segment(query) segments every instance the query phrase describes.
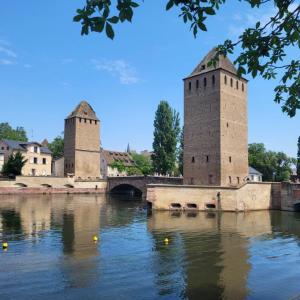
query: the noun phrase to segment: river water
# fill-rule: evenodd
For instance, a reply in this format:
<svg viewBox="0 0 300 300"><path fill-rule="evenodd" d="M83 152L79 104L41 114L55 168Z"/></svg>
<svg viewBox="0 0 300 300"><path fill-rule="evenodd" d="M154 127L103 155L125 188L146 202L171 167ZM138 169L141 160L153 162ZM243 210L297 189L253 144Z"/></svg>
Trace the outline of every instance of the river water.
<svg viewBox="0 0 300 300"><path fill-rule="evenodd" d="M115 198L106 196L82 195L59 195L27 196L0 196L0 240L9 242L8 250L0 250L0 299L195 299L300 299L300 214L274 211L264 211L244 213L195 213L159 212L147 213L144 202L124 196ZM98 243L93 241L93 235L99 236ZM169 238L169 244L164 243L165 238Z"/></svg>

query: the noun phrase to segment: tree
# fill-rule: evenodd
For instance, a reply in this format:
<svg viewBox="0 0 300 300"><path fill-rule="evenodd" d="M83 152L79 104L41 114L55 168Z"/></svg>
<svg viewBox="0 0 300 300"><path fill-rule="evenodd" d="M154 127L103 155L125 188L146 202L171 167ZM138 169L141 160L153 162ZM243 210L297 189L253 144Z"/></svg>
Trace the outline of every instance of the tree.
<svg viewBox="0 0 300 300"><path fill-rule="evenodd" d="M178 168L181 175L183 175L183 162L184 140L184 128L182 128L180 138L180 142L178 150Z"/></svg>
<svg viewBox="0 0 300 300"><path fill-rule="evenodd" d="M9 157L7 162L5 163L4 163L2 171L3 175L8 176L14 176L21 175L22 173L22 169L26 163L27 161L21 153L19 151L14 154L11 154Z"/></svg>
<svg viewBox="0 0 300 300"><path fill-rule="evenodd" d="M278 85L275 89L275 102L282 104L282 110L292 117L296 114L296 110L300 108L300 73L299 75L300 63L299 56L296 58L288 58L286 54L289 47L300 47L300 6L298 0L239 0L239 2L245 2L253 8L261 8L273 4L274 8L274 12L266 22L258 22L252 27L246 28L236 41L229 40L225 40L223 44L219 45L215 57L211 63L216 65L219 55L227 55L232 53L237 47L241 47L242 51L234 62L237 66L239 76L248 73L255 77L259 74L264 78L268 80L276 77L283 73ZM133 17L134 11L143 0L118 0L114 1L108 0L86 0L85 6L81 9L77 9L77 15L72 19L76 22L81 22L81 35L87 35L91 32L96 32L100 33L104 31L109 38L113 39L115 35L113 28L117 23L131 22ZM208 31L205 24L207 17L215 15L228 0L166 0L166 11L175 8L179 9L179 15L182 19L184 23L188 23L193 34L196 37L199 30L202 31Z"/></svg>
<svg viewBox="0 0 300 300"><path fill-rule="evenodd" d="M153 168L152 163L150 157L147 157L141 154L135 153L131 153L131 155L134 161L134 165L136 165L132 168L128 168L128 175L148 175L153 174Z"/></svg>
<svg viewBox="0 0 300 300"><path fill-rule="evenodd" d="M12 140L21 141L25 142L28 141L26 132L24 128L22 127L16 127L16 129L13 129L7 122L5 123L0 123L0 140L4 139L8 139Z"/></svg>
<svg viewBox="0 0 300 300"><path fill-rule="evenodd" d="M298 141L297 148L298 146L297 157L297 163L296 167L297 165L297 171L296 169L297 173L297 176L299 180L300 178L300 137L299 135Z"/></svg>
<svg viewBox="0 0 300 300"><path fill-rule="evenodd" d="M114 168L118 170L118 172L122 173L122 172L126 171L126 167L122 161L116 160L110 165L113 169Z"/></svg>
<svg viewBox="0 0 300 300"><path fill-rule="evenodd" d="M154 171L164 175L173 173L175 165L176 159L176 153L178 138L180 132L179 119L179 114L174 110L170 107L167 101L161 101L158 107L155 115L154 126L154 130L153 153L152 158Z"/></svg>
<svg viewBox="0 0 300 300"><path fill-rule="evenodd" d="M295 163L295 159L288 157L285 153L281 152L269 151L266 150L264 144L260 143L249 144L248 150L249 154L249 165L253 167L259 171L263 174L263 181L276 181L280 182L289 180L292 173L292 167Z"/></svg>
<svg viewBox="0 0 300 300"><path fill-rule="evenodd" d="M49 142L49 146L48 146L52 153L54 159L56 159L63 156L64 154L64 141L63 137L59 135L50 143Z"/></svg>

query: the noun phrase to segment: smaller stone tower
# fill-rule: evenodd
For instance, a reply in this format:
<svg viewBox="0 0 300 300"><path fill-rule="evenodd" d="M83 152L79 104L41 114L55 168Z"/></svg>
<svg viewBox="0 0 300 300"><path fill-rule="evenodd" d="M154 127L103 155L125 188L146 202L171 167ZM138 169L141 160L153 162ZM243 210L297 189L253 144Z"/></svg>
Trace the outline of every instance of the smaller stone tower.
<svg viewBox="0 0 300 300"><path fill-rule="evenodd" d="M93 109L88 102L82 101L69 116L65 119L64 142L64 155L65 161L64 172L65 176L73 174L77 178L87 179L100 177L100 121L97 117Z"/></svg>

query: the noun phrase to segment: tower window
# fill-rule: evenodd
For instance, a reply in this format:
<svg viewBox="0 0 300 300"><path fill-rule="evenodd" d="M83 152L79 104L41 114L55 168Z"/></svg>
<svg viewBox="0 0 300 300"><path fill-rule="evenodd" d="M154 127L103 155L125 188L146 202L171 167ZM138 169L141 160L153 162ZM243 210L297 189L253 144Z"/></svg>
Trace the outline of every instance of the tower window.
<svg viewBox="0 0 300 300"><path fill-rule="evenodd" d="M204 81L204 87L208 86L207 85L207 80L205 76Z"/></svg>
<svg viewBox="0 0 300 300"><path fill-rule="evenodd" d="M212 78L212 84L215 85L215 75L213 75Z"/></svg>
<svg viewBox="0 0 300 300"><path fill-rule="evenodd" d="M244 91L244 84L242 82L242 91Z"/></svg>
<svg viewBox="0 0 300 300"><path fill-rule="evenodd" d="M209 156L206 156L206 162L209 162Z"/></svg>
<svg viewBox="0 0 300 300"><path fill-rule="evenodd" d="M97 120L95 120L95 125L97 125Z"/></svg>
<svg viewBox="0 0 300 300"><path fill-rule="evenodd" d="M196 87L198 90L199 86L199 80L196 80Z"/></svg>
<svg viewBox="0 0 300 300"><path fill-rule="evenodd" d="M232 157L230 155L229 157L229 161L231 164L232 160Z"/></svg>
<svg viewBox="0 0 300 300"><path fill-rule="evenodd" d="M225 85L227 85L227 76L225 74L224 81Z"/></svg>
<svg viewBox="0 0 300 300"><path fill-rule="evenodd" d="M240 88L239 87L239 83L240 82L236 81L236 89Z"/></svg>
<svg viewBox="0 0 300 300"><path fill-rule="evenodd" d="M233 79L231 77L230 82L230 86L233 87Z"/></svg>
<svg viewBox="0 0 300 300"><path fill-rule="evenodd" d="M193 155L192 159L192 163L195 163L195 157Z"/></svg>
<svg viewBox="0 0 300 300"><path fill-rule="evenodd" d="M189 91L191 91L191 82L189 82Z"/></svg>

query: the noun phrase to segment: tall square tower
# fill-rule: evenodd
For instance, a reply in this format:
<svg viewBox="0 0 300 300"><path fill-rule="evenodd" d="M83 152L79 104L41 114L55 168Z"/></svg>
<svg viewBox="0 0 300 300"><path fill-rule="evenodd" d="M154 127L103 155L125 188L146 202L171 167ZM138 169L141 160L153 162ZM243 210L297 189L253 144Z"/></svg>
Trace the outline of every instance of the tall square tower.
<svg viewBox="0 0 300 300"><path fill-rule="evenodd" d="M64 155L65 161L64 172L65 176L72 174L77 178L81 178L83 179L100 177L100 122L90 104L83 100L65 120L64 141Z"/></svg>
<svg viewBox="0 0 300 300"><path fill-rule="evenodd" d="M215 56L215 49L212 49L205 57L195 69L190 76L184 79L184 175L184 180L185 184L224 186L237 186L246 182L248 174L248 141L247 118L247 80L238 77L237 72L234 66L227 57L220 57L216 67L212 66L208 67L208 62Z"/></svg>

